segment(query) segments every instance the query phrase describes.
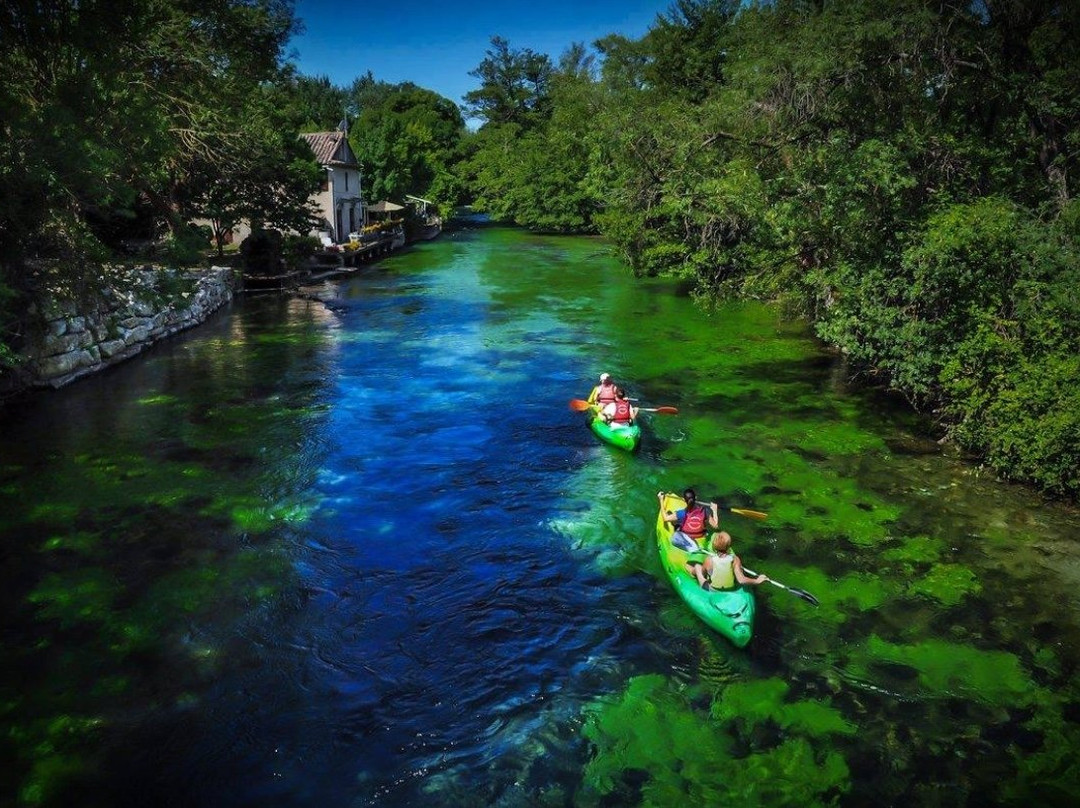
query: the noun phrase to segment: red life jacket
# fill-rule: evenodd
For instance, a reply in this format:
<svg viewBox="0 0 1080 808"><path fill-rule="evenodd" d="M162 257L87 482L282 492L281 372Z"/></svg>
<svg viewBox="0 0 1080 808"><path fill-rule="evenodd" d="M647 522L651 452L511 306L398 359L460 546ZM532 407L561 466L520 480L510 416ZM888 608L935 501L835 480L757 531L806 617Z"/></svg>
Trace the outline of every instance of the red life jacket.
<svg viewBox="0 0 1080 808"><path fill-rule="evenodd" d="M632 420L630 401L624 400L615 400L615 409L612 418L612 422L625 423L630 423Z"/></svg>
<svg viewBox="0 0 1080 808"><path fill-rule="evenodd" d="M681 531L692 538L697 539L703 537L706 532L706 512L703 506L699 505L695 505L694 507L686 510L683 517L680 528Z"/></svg>
<svg viewBox="0 0 1080 808"><path fill-rule="evenodd" d="M616 401L616 396L615 392L616 388L613 382L605 382L598 385L596 400L601 406Z"/></svg>

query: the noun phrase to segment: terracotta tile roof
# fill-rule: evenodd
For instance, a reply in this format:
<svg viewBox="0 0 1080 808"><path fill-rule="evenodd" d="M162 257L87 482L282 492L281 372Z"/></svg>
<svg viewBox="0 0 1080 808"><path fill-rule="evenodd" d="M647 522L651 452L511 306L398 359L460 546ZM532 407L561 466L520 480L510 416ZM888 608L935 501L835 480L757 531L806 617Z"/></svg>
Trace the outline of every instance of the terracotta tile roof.
<svg viewBox="0 0 1080 808"><path fill-rule="evenodd" d="M348 145L345 132L338 130L326 132L307 133L301 135L308 144L314 154L317 161L322 165L334 164L339 165L356 166L355 159Z"/></svg>

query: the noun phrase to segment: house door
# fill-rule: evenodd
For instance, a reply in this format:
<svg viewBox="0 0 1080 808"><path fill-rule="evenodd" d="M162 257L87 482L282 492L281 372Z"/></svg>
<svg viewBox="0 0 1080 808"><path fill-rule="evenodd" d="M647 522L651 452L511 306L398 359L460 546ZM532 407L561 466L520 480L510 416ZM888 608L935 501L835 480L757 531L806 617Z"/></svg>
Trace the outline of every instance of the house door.
<svg viewBox="0 0 1080 808"><path fill-rule="evenodd" d="M342 209L340 207L337 212L337 226L336 241L340 242L344 240L343 213Z"/></svg>

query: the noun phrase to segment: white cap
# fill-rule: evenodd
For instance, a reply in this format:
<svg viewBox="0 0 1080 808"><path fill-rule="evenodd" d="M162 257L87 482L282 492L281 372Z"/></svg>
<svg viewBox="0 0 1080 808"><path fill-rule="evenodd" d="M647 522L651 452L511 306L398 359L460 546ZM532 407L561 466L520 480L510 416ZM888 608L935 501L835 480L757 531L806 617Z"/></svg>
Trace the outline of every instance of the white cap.
<svg viewBox="0 0 1080 808"><path fill-rule="evenodd" d="M599 381L603 382L610 379L610 374L605 372L605 373L600 374Z"/></svg>

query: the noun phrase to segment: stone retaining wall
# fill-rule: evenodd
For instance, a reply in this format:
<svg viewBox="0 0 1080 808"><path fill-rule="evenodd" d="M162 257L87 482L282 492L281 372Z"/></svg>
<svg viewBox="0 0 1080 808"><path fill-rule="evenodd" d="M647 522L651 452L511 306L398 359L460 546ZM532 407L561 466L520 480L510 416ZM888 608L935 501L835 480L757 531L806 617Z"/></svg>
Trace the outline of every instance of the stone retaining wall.
<svg viewBox="0 0 1080 808"><path fill-rule="evenodd" d="M161 339L202 322L213 312L232 299L236 283L234 270L224 267L195 270L179 270L144 267L112 274L101 291L80 302L58 300L30 310L31 319L41 323L20 352L29 359L22 368L25 382L34 387L58 387L134 356Z"/></svg>

